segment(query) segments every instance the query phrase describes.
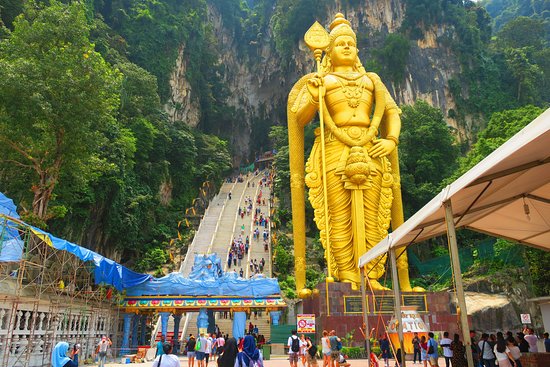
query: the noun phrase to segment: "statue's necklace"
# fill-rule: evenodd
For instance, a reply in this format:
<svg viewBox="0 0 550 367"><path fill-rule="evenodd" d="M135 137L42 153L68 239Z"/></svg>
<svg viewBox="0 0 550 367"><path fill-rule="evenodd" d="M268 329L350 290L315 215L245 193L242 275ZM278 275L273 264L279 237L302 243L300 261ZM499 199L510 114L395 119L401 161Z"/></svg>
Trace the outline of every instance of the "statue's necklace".
<svg viewBox="0 0 550 367"><path fill-rule="evenodd" d="M346 75L347 76L335 74L336 78L342 89L342 91L347 101L349 107L356 109L359 105L361 96L362 96L364 87L364 81L361 75L357 76L356 72L353 75L353 79ZM353 116L355 116L355 112L354 110Z"/></svg>

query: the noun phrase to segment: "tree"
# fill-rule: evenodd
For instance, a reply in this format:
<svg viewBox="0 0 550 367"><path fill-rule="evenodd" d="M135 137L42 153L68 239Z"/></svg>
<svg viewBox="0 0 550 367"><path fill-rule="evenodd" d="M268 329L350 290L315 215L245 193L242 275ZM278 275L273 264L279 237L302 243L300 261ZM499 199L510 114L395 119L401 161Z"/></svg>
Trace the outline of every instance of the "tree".
<svg viewBox="0 0 550 367"><path fill-rule="evenodd" d="M429 105L425 101L418 100L414 106L403 106L402 125L399 150L403 195L406 215L410 216L431 199L439 190L442 181L454 171L459 151L455 140L450 129L445 122L442 112L438 109Z"/></svg>
<svg viewBox="0 0 550 367"><path fill-rule="evenodd" d="M454 174L446 181L450 183L459 177L473 167L493 151L499 147L543 112L543 109L530 105L516 109L493 113L486 128L478 136L478 140L465 157L459 159L459 165Z"/></svg>
<svg viewBox="0 0 550 367"><path fill-rule="evenodd" d="M89 31L83 5L77 2L67 5L52 1L50 6L27 4L25 15L15 19L12 36L0 43L0 128L1 154L4 171L8 164L29 172L32 179L32 212L37 219L44 222L49 219L48 206L62 175L77 178L76 182L85 183L93 172L103 169L107 164L99 154L109 140L105 134L116 126L115 114L119 104L120 73L107 64L89 41ZM132 144L131 136L127 143ZM16 177L18 172L11 171Z"/></svg>

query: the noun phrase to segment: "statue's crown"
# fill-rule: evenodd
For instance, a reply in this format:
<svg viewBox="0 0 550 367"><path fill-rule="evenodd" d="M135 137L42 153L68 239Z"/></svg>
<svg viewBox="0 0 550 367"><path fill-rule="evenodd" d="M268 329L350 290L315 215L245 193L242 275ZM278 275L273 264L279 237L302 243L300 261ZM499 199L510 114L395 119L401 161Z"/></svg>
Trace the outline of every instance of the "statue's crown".
<svg viewBox="0 0 550 367"><path fill-rule="evenodd" d="M342 36L350 36L356 41L356 36L355 32L351 29L351 23L346 19L342 13L337 13L334 19L330 25L330 35L331 45L337 37Z"/></svg>

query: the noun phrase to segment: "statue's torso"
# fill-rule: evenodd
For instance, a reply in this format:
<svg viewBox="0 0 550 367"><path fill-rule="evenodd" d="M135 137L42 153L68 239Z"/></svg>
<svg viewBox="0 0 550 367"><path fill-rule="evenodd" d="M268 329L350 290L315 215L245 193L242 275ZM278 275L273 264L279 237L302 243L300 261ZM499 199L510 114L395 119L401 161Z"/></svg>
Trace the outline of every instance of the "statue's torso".
<svg viewBox="0 0 550 367"><path fill-rule="evenodd" d="M373 94L374 84L367 75L356 72L357 73L345 74L333 73L329 74L324 77L324 82L326 89L325 99L327 106L329 112L336 125L340 127L347 126L361 126L368 127L370 124L370 115L373 103Z"/></svg>

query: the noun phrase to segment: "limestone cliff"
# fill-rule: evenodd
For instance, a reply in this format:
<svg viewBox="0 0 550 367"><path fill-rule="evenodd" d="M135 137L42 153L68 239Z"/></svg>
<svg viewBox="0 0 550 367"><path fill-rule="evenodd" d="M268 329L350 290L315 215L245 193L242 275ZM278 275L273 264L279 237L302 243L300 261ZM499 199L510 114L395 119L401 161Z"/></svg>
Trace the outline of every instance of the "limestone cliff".
<svg viewBox="0 0 550 367"><path fill-rule="evenodd" d="M286 97L292 86L300 76L315 70L310 50L301 42L291 52L290 67L286 67L275 47L272 17L266 32L259 34L258 39L247 45L255 48L255 52L242 52L242 41L236 34L235 29L226 26L224 15L215 5L208 5L208 20L215 38L220 62L223 67L222 79L229 92L226 104L242 112L241 128L230 133L237 161L248 158L253 151L266 148L264 141L253 141L252 132L260 124L285 124ZM459 72L460 68L452 52L438 42L438 38L449 30L442 25L424 32L423 38L412 42L404 79L397 83L385 82L399 104L410 104L419 98L439 107L447 114L455 105L448 87L448 80ZM403 22L405 10L403 1L362 0L355 6L347 6L344 12L363 42L359 42L360 56L363 61L371 57L371 50L379 47L387 35L397 31ZM186 67L185 44L179 49L179 56L170 80L171 99L166 108L171 120L184 120L191 126L199 126L201 111L193 90L185 75ZM318 20L327 27L336 12L343 11L340 6L332 5L325 9L325 18ZM469 127L459 125L449 117L448 124L456 128L461 138L470 136ZM274 15L274 6L270 15Z"/></svg>

